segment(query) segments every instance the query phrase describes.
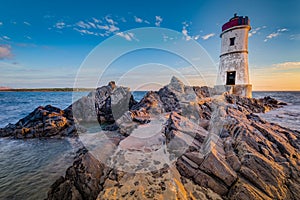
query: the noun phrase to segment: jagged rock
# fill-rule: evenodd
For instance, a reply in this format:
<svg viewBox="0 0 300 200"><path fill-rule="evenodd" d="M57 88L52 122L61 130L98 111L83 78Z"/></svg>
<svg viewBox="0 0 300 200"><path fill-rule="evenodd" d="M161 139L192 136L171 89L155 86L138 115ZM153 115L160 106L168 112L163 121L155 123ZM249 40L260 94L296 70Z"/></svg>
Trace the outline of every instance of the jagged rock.
<svg viewBox="0 0 300 200"><path fill-rule="evenodd" d="M233 188L229 191L228 198L232 200L239 200L243 199L254 200L270 200L273 199L269 197L262 192L257 189L253 186L244 181L240 180L232 187Z"/></svg>
<svg viewBox="0 0 300 200"><path fill-rule="evenodd" d="M219 178L221 180L229 187L234 183L237 178L237 174L235 172L226 161L223 155L220 154L217 150L218 149L212 149L211 151L206 157L202 163L200 167L200 169L209 174L211 174L215 177Z"/></svg>
<svg viewBox="0 0 300 200"><path fill-rule="evenodd" d="M129 110L137 103L133 98L132 94L130 93L129 88L123 87L117 87L114 82L110 82L107 86L103 86L99 88L96 89L95 96L95 105L97 117L97 119L100 124L109 123L113 123L120 118L123 114Z"/></svg>
<svg viewBox="0 0 300 200"><path fill-rule="evenodd" d="M185 156L191 160L199 166L200 166L204 159L203 153L202 155L200 152L195 152L196 151L192 152L188 152L183 155Z"/></svg>
<svg viewBox="0 0 300 200"><path fill-rule="evenodd" d="M96 199L98 195L102 188L100 184L100 180L104 173L105 168L103 164L102 164L83 148L78 151L74 162L72 166L67 169L65 177L60 177L51 187L48 193L47 199L52 200L58 200L62 199L71 200L75 199L90 200Z"/></svg>
<svg viewBox="0 0 300 200"><path fill-rule="evenodd" d="M182 176L192 179L195 175L196 174L198 173L198 170L194 168L186 162L181 158L179 158L176 163L176 165L177 169Z"/></svg>
<svg viewBox="0 0 300 200"><path fill-rule="evenodd" d="M239 171L241 167L241 163L239 159L234 151L232 146L234 145L232 140L231 138L227 139L229 138L225 139L224 143L225 157L226 161L234 171Z"/></svg>
<svg viewBox="0 0 300 200"><path fill-rule="evenodd" d="M227 94L226 96L225 94L226 101L229 103L237 105L237 108L240 110L244 109L244 110L249 112L249 114L252 113L263 113L271 110L277 108L279 108L285 103L277 101L277 100L268 96L261 99L250 98Z"/></svg>
<svg viewBox="0 0 300 200"><path fill-rule="evenodd" d="M206 86L198 87L200 86L193 86L193 89L195 93L198 97L198 98L202 99L211 97L212 95L213 97L212 92L213 89Z"/></svg>
<svg viewBox="0 0 300 200"><path fill-rule="evenodd" d="M193 177L194 182L199 185L203 187L205 187L209 188L213 191L222 196L226 194L228 191L227 187L221 182L220 182L217 180L216 180L207 174L200 170L198 171L197 171Z"/></svg>
<svg viewBox="0 0 300 200"><path fill-rule="evenodd" d="M174 77L172 77L171 82L158 91L158 94L166 112L169 112L174 111L192 120L197 121L202 116L199 116L200 107L198 106L199 99L195 92L193 87L191 86L185 86L178 78Z"/></svg>
<svg viewBox="0 0 300 200"><path fill-rule="evenodd" d="M156 92L151 91L147 93L146 94L142 99L142 100L135 105L133 106L131 110L137 110L144 109L151 115L158 115L165 112L164 105L163 107L163 102L162 102L158 93Z"/></svg>
<svg viewBox="0 0 300 200"><path fill-rule="evenodd" d="M175 156L175 158L176 158L187 152L196 151L200 149L202 144L208 133L205 129L200 126L187 118L184 117L180 115L175 112L171 112L167 121L165 125L165 129L164 132L166 139L167 143L166 143L168 151L170 154Z"/></svg>
<svg viewBox="0 0 300 200"><path fill-rule="evenodd" d="M171 90L175 90L175 91L180 93L184 93L185 87L184 83L176 77L174 75L171 79L171 80L168 86L167 87Z"/></svg>
<svg viewBox="0 0 300 200"><path fill-rule="evenodd" d="M273 162L271 162L267 159L263 157L258 154L250 155L245 155L242 161L242 166L240 172L245 178L264 192L270 197L274 199L286 199L288 196L286 187L284 187L286 177L282 171L283 168L279 165Z"/></svg>
<svg viewBox="0 0 300 200"><path fill-rule="evenodd" d="M230 158L234 158L234 160L226 158L227 162L231 165L234 170L240 173L239 179L247 180L244 182L237 182L230 192L228 196L233 199L239 199L247 197L251 199L295 199L295 191L300 189L294 188L291 190L289 185L286 180L299 183L299 175L295 174L291 175L291 171L297 171L299 174L299 166L295 160L299 155L299 145L295 145L299 140L300 136L298 132L287 129L274 124L269 123L258 116L249 112L258 111L265 112L266 110L278 107L278 102L268 97L263 99L256 100L237 97L241 102L236 102L237 108L228 105L227 112L229 118L234 119L231 126L226 126L225 129L230 132L229 138L224 139L224 144L226 153Z"/></svg>
<svg viewBox="0 0 300 200"><path fill-rule="evenodd" d="M197 124L187 118L182 116L175 112L171 112L171 113L169 116L169 118L165 127L165 133L168 141L169 140L170 141L175 135L171 133L169 133L173 130L178 131L186 135L190 136L193 141L195 139L202 143L206 137L208 133L207 130L206 130ZM185 140L183 137L182 140Z"/></svg>
<svg viewBox="0 0 300 200"><path fill-rule="evenodd" d="M76 131L73 119L68 116L64 111L58 108L54 107L50 105L43 107L41 106L37 108L27 116L20 120L15 124L10 124L5 127L0 129L0 137L12 137L17 139L30 138L55 137L63 137L68 136L70 137L77 136L77 131Z"/></svg>
<svg viewBox="0 0 300 200"><path fill-rule="evenodd" d="M163 104L164 111L167 112L175 111L181 113L181 109L178 98L177 98L175 93L172 91L166 86L164 87L158 91L158 93L160 100Z"/></svg>
<svg viewBox="0 0 300 200"><path fill-rule="evenodd" d="M92 91L86 96L84 96L79 99L76 101L71 105L64 110L66 114L70 117L72 117L80 124L81 122L85 123L86 122L92 123L93 122L97 122L97 117L95 109L95 103L94 98L95 100L95 95L96 91Z"/></svg>
<svg viewBox="0 0 300 200"><path fill-rule="evenodd" d="M135 110L130 111L131 116L132 120L141 124L149 123L150 121L150 116L146 109L145 108L141 108L143 109Z"/></svg>

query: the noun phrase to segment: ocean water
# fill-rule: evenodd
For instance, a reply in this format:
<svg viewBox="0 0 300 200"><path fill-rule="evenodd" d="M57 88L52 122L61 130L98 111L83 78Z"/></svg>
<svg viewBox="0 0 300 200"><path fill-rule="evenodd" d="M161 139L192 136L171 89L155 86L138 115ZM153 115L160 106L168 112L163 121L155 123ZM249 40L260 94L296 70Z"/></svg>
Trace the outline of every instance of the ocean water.
<svg viewBox="0 0 300 200"><path fill-rule="evenodd" d="M266 120L270 122L276 123L284 127L290 128L291 129L300 131L300 92L254 92L253 95L254 98L262 98L266 96L270 96L276 99L284 102L288 104L288 105L278 109L272 110L266 113L260 114L259 115Z"/></svg>
<svg viewBox="0 0 300 200"><path fill-rule="evenodd" d="M64 175L67 168L72 165L76 150L71 139L55 139L47 140L33 139L25 141L5 139L1 138L0 141L0 200L23 200L31 199L29 200L45 199L50 186L54 183L57 178Z"/></svg>
<svg viewBox="0 0 300 200"><path fill-rule="evenodd" d="M23 140L13 140L5 138L0 138L0 199L16 199L29 200L44 199L50 186L59 176L64 175L66 170L72 163L78 146L74 139L46 140L37 139ZM38 106L44 106L50 104L63 109L70 105L72 101L72 92L0 92L0 127L4 127L7 123L15 123L20 119L24 117L31 112ZM259 98L269 96L273 97L281 101L288 103L288 106L259 115L263 118L267 120L293 129L300 130L300 92L254 92L252 97ZM133 92L135 99L139 101L143 97L146 92ZM87 92L79 92L74 94L78 98L87 94Z"/></svg>
<svg viewBox="0 0 300 200"><path fill-rule="evenodd" d="M45 199L47 196L47 192L56 179L64 175L68 167L72 165L75 154L79 147L77 142L73 139L53 139L49 140L45 139L14 140L5 138L0 138L0 200L32 200ZM70 92L0 92L0 128L10 123L15 123L20 119L24 117L34 110L37 106L45 106L50 104L63 109L69 106L72 102L73 94L75 100L83 96L88 94L88 92L78 92L74 93ZM136 100L140 100L146 92L132 92Z"/></svg>
<svg viewBox="0 0 300 200"><path fill-rule="evenodd" d="M0 92L0 128L5 126L9 123L16 123L20 119L26 116L36 108L39 106L44 106L49 105L55 106L59 108L64 109L69 106L72 102L72 96L75 100L88 94L88 92ZM137 101L141 100L146 92L142 91L134 92L132 93Z"/></svg>

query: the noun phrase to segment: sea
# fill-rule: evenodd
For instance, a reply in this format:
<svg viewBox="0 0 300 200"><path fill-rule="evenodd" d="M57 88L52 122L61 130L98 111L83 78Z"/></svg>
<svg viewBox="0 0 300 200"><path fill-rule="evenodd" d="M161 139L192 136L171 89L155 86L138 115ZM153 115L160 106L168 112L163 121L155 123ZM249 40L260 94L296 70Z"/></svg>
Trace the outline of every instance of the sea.
<svg viewBox="0 0 300 200"><path fill-rule="evenodd" d="M19 200L17 199L28 200L45 199L47 196L47 192L56 179L64 175L67 168L72 165L73 159L78 148L74 139L39 139L17 140L4 138L0 138L0 199ZM50 105L63 109L67 107L72 103L72 99L75 100L88 94L88 92L0 92L0 128L5 126L9 123L15 123L20 119L32 112L36 107ZM287 103L288 105L278 109L265 113L259 115L266 120L294 130L300 130L300 92L253 92L253 98L262 98L266 96L270 96L279 100ZM146 91L137 91L132 94L137 101L141 100Z"/></svg>

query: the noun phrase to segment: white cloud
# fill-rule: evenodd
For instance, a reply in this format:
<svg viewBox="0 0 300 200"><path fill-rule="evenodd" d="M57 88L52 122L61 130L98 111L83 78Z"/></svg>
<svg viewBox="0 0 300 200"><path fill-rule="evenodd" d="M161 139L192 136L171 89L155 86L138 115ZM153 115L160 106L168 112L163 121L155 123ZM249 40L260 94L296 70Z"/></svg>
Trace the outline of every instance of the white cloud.
<svg viewBox="0 0 300 200"><path fill-rule="evenodd" d="M140 23L144 22L142 21L144 20L136 16L134 16L134 18L135 22Z"/></svg>
<svg viewBox="0 0 300 200"><path fill-rule="evenodd" d="M195 40L198 40L200 37L200 35L197 35L193 36L194 41Z"/></svg>
<svg viewBox="0 0 300 200"><path fill-rule="evenodd" d="M155 24L156 26L160 26L160 25L163 20L164 19L160 16L155 16L156 21Z"/></svg>
<svg viewBox="0 0 300 200"><path fill-rule="evenodd" d="M266 42L271 39L277 37L283 32L285 32L289 30L285 28L280 28L282 29L278 29L276 32L270 33L272 34L267 35L264 41L265 42Z"/></svg>
<svg viewBox="0 0 300 200"><path fill-rule="evenodd" d="M80 21L75 24L81 28L86 29L90 29L91 27L91 25L87 23L85 23L84 21Z"/></svg>
<svg viewBox="0 0 300 200"><path fill-rule="evenodd" d="M30 26L32 25L28 22L24 21L23 23L26 25Z"/></svg>
<svg viewBox="0 0 300 200"><path fill-rule="evenodd" d="M201 37L203 40L206 40L214 36L215 34L216 33L212 33L205 35Z"/></svg>
<svg viewBox="0 0 300 200"><path fill-rule="evenodd" d="M277 30L280 32L284 32L289 30L285 28L284 28L280 29Z"/></svg>
<svg viewBox="0 0 300 200"><path fill-rule="evenodd" d="M114 21L111 17L107 16L106 15L105 20L110 24L116 24L118 23Z"/></svg>
<svg viewBox="0 0 300 200"><path fill-rule="evenodd" d="M258 27L254 29L253 29L249 32L248 36L251 37L256 34L259 33L260 30L266 28L266 26L261 26L263 27Z"/></svg>
<svg viewBox="0 0 300 200"><path fill-rule="evenodd" d="M137 40L134 35L134 34L129 32L129 33L120 32L115 35L117 35L124 38L125 39L129 41L132 41L133 39Z"/></svg>
<svg viewBox="0 0 300 200"><path fill-rule="evenodd" d="M192 38L189 34L188 36L188 32L185 27L183 27L182 32L182 33L185 37L185 40L188 41L192 39Z"/></svg>
<svg viewBox="0 0 300 200"><path fill-rule="evenodd" d="M293 34L291 35L290 36L290 40L300 40L300 34Z"/></svg>
<svg viewBox="0 0 300 200"><path fill-rule="evenodd" d="M3 36L2 38L6 40L10 40L11 38L7 36Z"/></svg>
<svg viewBox="0 0 300 200"><path fill-rule="evenodd" d="M274 67L273 70L285 70L296 69L300 69L300 62L285 62L281 63L273 64Z"/></svg>
<svg viewBox="0 0 300 200"><path fill-rule="evenodd" d="M98 19L94 17L92 18L95 23L101 23L103 21L99 19Z"/></svg>
<svg viewBox="0 0 300 200"><path fill-rule="evenodd" d="M75 28L73 29L78 32L82 35L86 34L89 35L99 35L96 33L88 30Z"/></svg>
<svg viewBox="0 0 300 200"><path fill-rule="evenodd" d="M149 24L151 23L147 20L145 20L136 16L134 16L134 19L136 23L142 23ZM156 26L160 26L160 22L161 23L163 19L159 16L156 16Z"/></svg>
<svg viewBox="0 0 300 200"><path fill-rule="evenodd" d="M200 36L201 35L197 35L193 36L189 35L187 28L189 25L187 22L183 22L183 26L182 31L181 31L184 36L184 39L187 41L192 40L190 39L198 40Z"/></svg>
<svg viewBox="0 0 300 200"><path fill-rule="evenodd" d="M115 33L121 29L117 26L115 25L118 24L118 23L111 18L112 17L106 16L105 19L108 24L107 24L100 26L100 30L101 28L107 31L105 32L107 33L102 34L104 33L100 34L101 35L108 36L109 34L114 33ZM107 28L108 26L108 30Z"/></svg>
<svg viewBox="0 0 300 200"><path fill-rule="evenodd" d="M92 28L96 28L96 24L91 22L88 22L88 23Z"/></svg>
<svg viewBox="0 0 300 200"><path fill-rule="evenodd" d="M76 31L78 32L82 35L92 35L99 36L103 37L111 35L112 33L116 33L120 30L118 26L116 26L117 22L116 22L109 16L107 16L103 18L104 20L97 19L95 18L91 18L93 19L89 21L87 20L82 20L71 26L75 27L72 29Z"/></svg>
<svg viewBox="0 0 300 200"><path fill-rule="evenodd" d="M188 27L193 23L191 22L184 21L183 23L182 21L182 23L184 27Z"/></svg>
<svg viewBox="0 0 300 200"><path fill-rule="evenodd" d="M117 33L120 32L120 28L118 26L118 22L121 21L125 20L125 18L116 18L120 21L116 21L112 16L108 15L100 19L93 17L90 19L83 19L75 23L71 24L66 24L65 22L61 21L56 23L53 27L59 29L70 28L74 30L82 35L93 35L97 36L106 37ZM137 19L140 20L140 19L141 18ZM49 30L51 29L50 27Z"/></svg>
<svg viewBox="0 0 300 200"><path fill-rule="evenodd" d="M107 25L98 25L97 23L97 27L98 29L109 30L109 26Z"/></svg>
<svg viewBox="0 0 300 200"><path fill-rule="evenodd" d="M11 50L11 46L7 45L0 45L0 59L4 59L11 58L12 56Z"/></svg>
<svg viewBox="0 0 300 200"><path fill-rule="evenodd" d="M267 36L266 38L271 39L278 36L279 34L279 32L275 32L277 33L272 33Z"/></svg>
<svg viewBox="0 0 300 200"><path fill-rule="evenodd" d="M115 32L121 29L118 28L120 27L118 27L114 25L110 25L109 28L109 32L113 33L111 32Z"/></svg>
<svg viewBox="0 0 300 200"><path fill-rule="evenodd" d="M60 29L61 29L65 28L66 24L63 22L57 22L54 26L55 28Z"/></svg>

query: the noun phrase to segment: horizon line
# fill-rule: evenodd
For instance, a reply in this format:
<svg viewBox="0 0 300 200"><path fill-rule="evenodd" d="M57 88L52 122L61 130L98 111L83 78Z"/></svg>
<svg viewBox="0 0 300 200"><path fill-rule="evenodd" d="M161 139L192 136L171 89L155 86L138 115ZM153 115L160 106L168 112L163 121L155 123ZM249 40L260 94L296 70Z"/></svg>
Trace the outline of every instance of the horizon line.
<svg viewBox="0 0 300 200"><path fill-rule="evenodd" d="M15 92L22 91L26 92L26 91L30 92L31 91L46 91L44 92L50 91L48 92L54 91L52 92L59 91L69 91L67 92L73 91L77 92L76 90L80 90L78 92L83 91L88 91L96 89L97 88L82 88L64 87L50 87L32 88L17 88L1 87L3 88L2 90L0 86L0 92L6 92L4 91L11 92ZM285 89L283 90L253 90L253 92L300 92L300 88L299 90L295 90ZM148 90L132 90L132 92L141 91L141 92L150 91L159 91L155 89L150 89ZM101 87L103 86L98 86ZM203 86L198 86L201 87Z"/></svg>

